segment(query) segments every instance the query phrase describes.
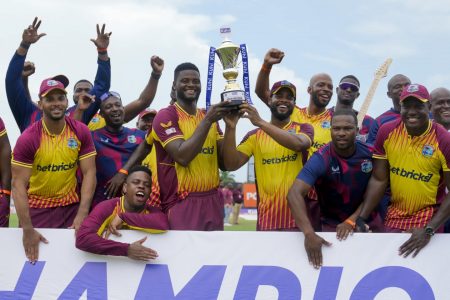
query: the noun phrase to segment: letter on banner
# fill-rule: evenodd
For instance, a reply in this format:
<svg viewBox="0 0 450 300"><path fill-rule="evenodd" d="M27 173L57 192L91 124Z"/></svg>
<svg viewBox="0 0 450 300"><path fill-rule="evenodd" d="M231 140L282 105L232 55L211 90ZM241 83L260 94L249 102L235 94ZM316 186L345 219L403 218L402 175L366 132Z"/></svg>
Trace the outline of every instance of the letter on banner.
<svg viewBox="0 0 450 300"><path fill-rule="evenodd" d="M174 293L172 283L167 265L147 264L138 287L138 290L135 297L135 300L145 300L149 299L156 300L179 300L202 299L217 299L222 283L224 275L226 270L226 266L203 266L194 276L182 289L175 297Z"/></svg>

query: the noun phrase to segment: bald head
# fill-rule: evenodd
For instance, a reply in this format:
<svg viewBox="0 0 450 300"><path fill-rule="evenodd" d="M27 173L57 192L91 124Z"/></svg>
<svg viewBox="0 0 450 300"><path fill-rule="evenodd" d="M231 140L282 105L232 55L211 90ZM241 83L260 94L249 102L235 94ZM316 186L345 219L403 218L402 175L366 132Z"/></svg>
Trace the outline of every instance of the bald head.
<svg viewBox="0 0 450 300"><path fill-rule="evenodd" d="M331 82L332 82L331 76L329 74L325 73L319 73L314 75L313 75L310 80L309 85L310 87L315 86L313 85L319 81L325 80Z"/></svg>
<svg viewBox="0 0 450 300"><path fill-rule="evenodd" d="M400 106L399 101L401 93L404 87L410 84L411 84L411 80L406 76L402 74L398 74L396 75L395 75L390 79L388 83L388 87L387 96L392 99L393 105L396 110L400 110Z"/></svg>
<svg viewBox="0 0 450 300"><path fill-rule="evenodd" d="M430 100L432 101L439 98L443 97L450 98L450 90L446 88L442 87L441 87L434 89L430 94Z"/></svg>
<svg viewBox="0 0 450 300"><path fill-rule="evenodd" d="M450 91L446 88L441 87L434 90L430 93L430 97L431 111L434 120L438 123L442 125L448 130L450 129Z"/></svg>
<svg viewBox="0 0 450 300"><path fill-rule="evenodd" d="M409 85L411 82L411 80L406 76L402 74L395 74L388 82L388 91L394 87L398 82L408 82Z"/></svg>

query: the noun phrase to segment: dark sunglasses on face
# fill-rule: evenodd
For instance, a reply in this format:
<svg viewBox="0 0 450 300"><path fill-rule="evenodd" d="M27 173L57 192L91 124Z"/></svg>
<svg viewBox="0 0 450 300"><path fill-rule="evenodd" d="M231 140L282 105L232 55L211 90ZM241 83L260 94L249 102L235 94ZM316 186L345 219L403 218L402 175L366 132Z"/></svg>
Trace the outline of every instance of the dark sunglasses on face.
<svg viewBox="0 0 450 300"><path fill-rule="evenodd" d="M353 92L357 92L359 91L359 87L356 85L352 83L347 82L343 82L339 84L339 88L343 90L345 90L349 89Z"/></svg>
<svg viewBox="0 0 450 300"><path fill-rule="evenodd" d="M119 93L113 91L109 91L100 96L100 100L103 101L109 98L110 97L115 97L121 100L121 97Z"/></svg>

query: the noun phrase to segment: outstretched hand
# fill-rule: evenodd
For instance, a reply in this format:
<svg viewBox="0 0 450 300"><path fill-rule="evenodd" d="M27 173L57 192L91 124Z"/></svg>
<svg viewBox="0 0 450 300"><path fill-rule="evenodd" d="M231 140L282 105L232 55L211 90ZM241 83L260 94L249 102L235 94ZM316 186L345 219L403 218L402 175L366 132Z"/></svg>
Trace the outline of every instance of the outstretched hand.
<svg viewBox="0 0 450 300"><path fill-rule="evenodd" d="M98 49L104 49L108 48L109 44L109 40L112 33L112 32L107 33L106 31L105 33L105 24L103 24L101 30L98 23L96 26L97 32L97 38L95 39L90 39L95 45Z"/></svg>
<svg viewBox="0 0 450 300"><path fill-rule="evenodd" d="M41 24L41 20L39 20L36 16L32 24L27 27L23 32L22 37L22 43L30 45L31 44L35 43L42 37L46 35L47 34L43 33L38 34L38 30Z"/></svg>

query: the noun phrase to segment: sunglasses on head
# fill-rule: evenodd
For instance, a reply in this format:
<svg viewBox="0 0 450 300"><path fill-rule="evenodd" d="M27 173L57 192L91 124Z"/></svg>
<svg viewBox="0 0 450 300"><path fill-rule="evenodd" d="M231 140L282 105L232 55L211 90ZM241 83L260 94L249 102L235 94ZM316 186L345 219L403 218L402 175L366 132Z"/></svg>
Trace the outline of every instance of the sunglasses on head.
<svg viewBox="0 0 450 300"><path fill-rule="evenodd" d="M359 87L356 85L352 83L347 82L343 82L339 84L339 88L343 90L345 90L349 89L353 92L357 92L359 91Z"/></svg>
<svg viewBox="0 0 450 300"><path fill-rule="evenodd" d="M119 93L113 91L109 91L100 96L100 100L103 101L109 98L110 97L115 97L121 100L121 97Z"/></svg>

